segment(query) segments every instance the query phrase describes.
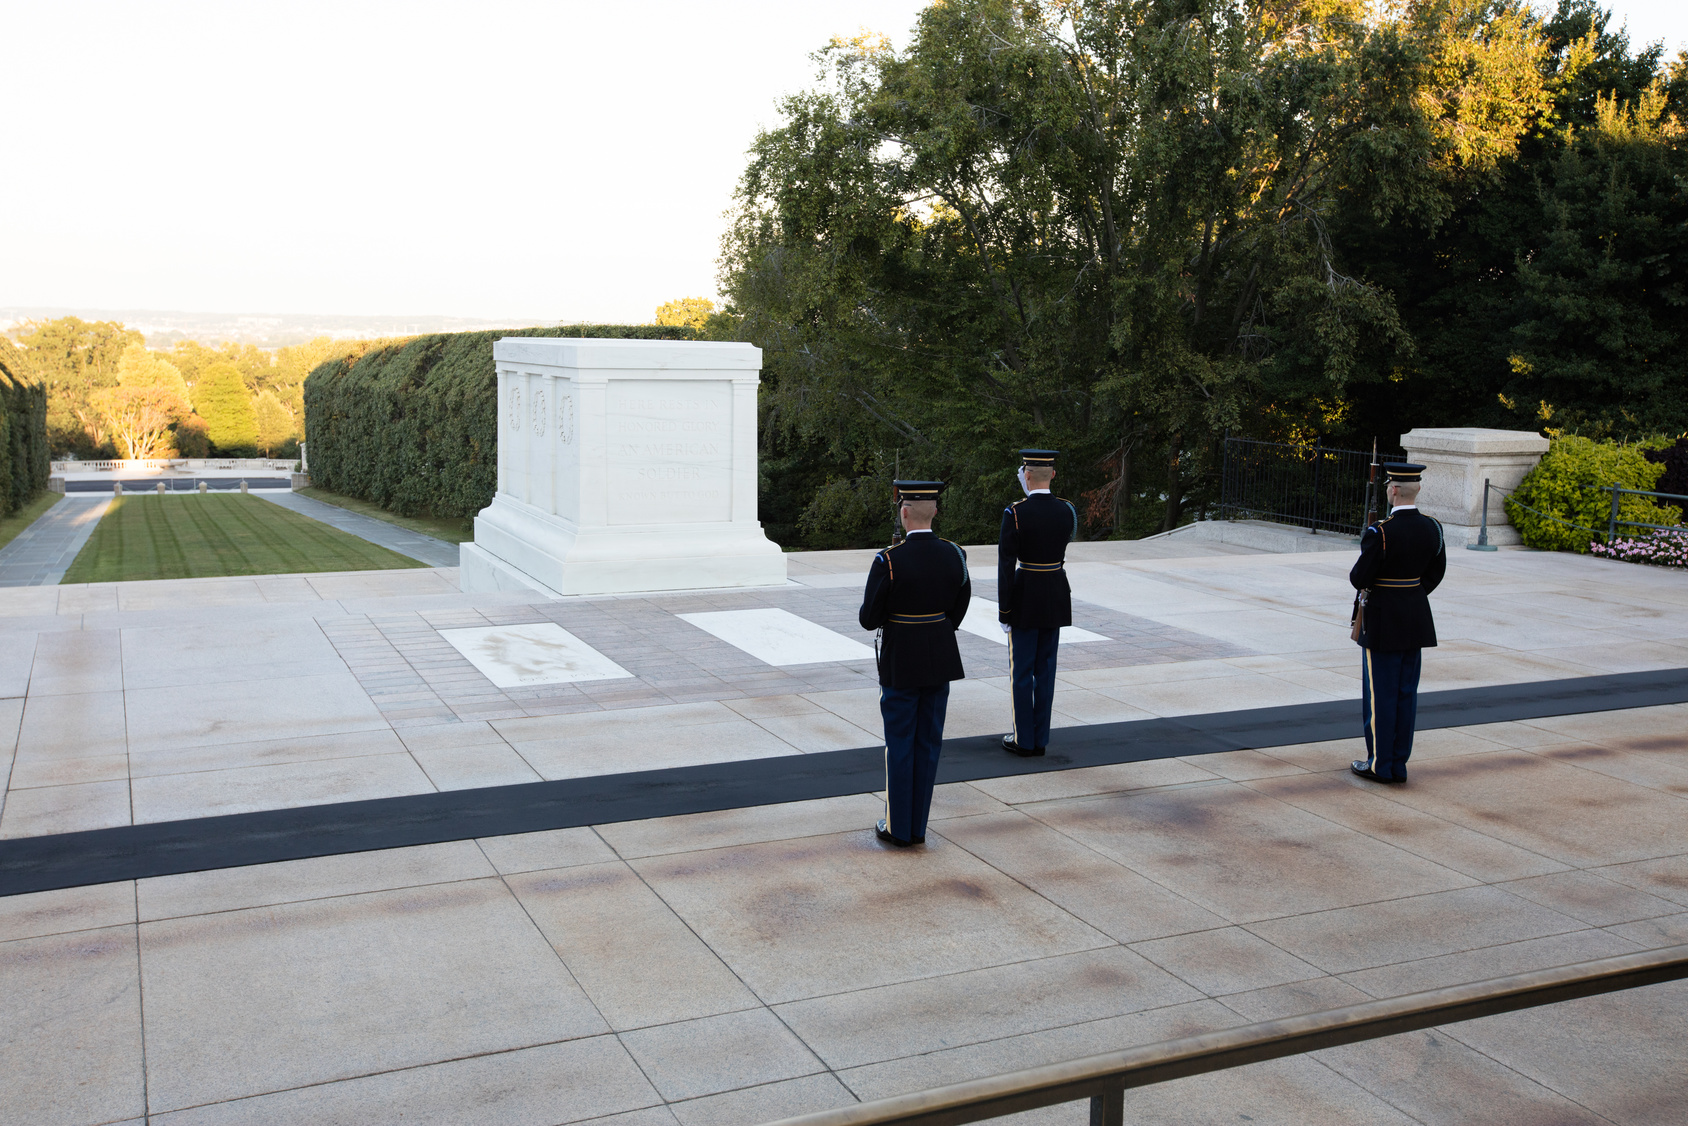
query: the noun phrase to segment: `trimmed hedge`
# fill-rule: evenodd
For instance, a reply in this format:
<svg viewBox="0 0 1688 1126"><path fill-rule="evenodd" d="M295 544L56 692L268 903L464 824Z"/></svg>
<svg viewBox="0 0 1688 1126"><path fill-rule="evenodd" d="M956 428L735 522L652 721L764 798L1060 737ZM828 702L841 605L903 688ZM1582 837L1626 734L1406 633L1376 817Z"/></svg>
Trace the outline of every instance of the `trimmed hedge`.
<svg viewBox="0 0 1688 1126"><path fill-rule="evenodd" d="M8 340L0 336L0 516L18 511L46 488L51 467L46 425L47 393L44 384L29 379L30 370L24 353Z"/></svg>
<svg viewBox="0 0 1688 1126"><path fill-rule="evenodd" d="M1615 485L1627 489L1652 490L1665 467L1648 460L1644 446L1619 444L1610 440L1599 442L1580 436L1568 435L1555 438L1539 464L1527 474L1513 494L1505 499L1507 513L1525 545L1540 549L1587 553L1591 540L1605 540L1612 495L1599 489ZM1622 519L1665 525L1677 523L1678 510L1662 506L1643 496L1621 496L1618 513ZM1557 518L1552 520L1520 507L1520 503Z"/></svg>
<svg viewBox="0 0 1688 1126"><path fill-rule="evenodd" d="M499 339L516 336L688 340L698 335L684 326L594 325L429 335L400 340L370 341L351 355L322 364L308 375L304 388L307 454L312 484L338 494L368 500L403 516L469 517L489 505L496 490L496 372L492 345Z"/></svg>

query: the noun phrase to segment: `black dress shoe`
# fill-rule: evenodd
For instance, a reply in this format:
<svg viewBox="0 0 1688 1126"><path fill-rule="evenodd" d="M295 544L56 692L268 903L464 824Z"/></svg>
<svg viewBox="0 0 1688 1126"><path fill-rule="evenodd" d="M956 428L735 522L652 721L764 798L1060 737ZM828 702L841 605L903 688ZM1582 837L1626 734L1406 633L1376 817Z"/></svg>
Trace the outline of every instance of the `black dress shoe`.
<svg viewBox="0 0 1688 1126"><path fill-rule="evenodd" d="M1003 735L1001 742L1002 747L1011 753L1021 757L1037 757L1045 754L1044 748L1029 748L1021 746L1014 742L1011 735Z"/></svg>
<svg viewBox="0 0 1688 1126"><path fill-rule="evenodd" d="M1353 774L1370 781L1387 784L1393 780L1375 774L1366 764L1364 760L1351 761L1350 769Z"/></svg>
<svg viewBox="0 0 1688 1126"><path fill-rule="evenodd" d="M900 848L905 848L916 842L901 839L892 835L889 831L885 820L880 820L876 825L876 836L881 841Z"/></svg>

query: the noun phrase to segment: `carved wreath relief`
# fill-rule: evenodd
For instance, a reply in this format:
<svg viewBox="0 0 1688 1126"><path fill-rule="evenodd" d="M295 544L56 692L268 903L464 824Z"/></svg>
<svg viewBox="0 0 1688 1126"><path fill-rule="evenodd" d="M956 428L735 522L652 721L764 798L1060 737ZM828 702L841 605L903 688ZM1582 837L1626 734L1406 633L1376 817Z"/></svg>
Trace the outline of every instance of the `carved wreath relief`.
<svg viewBox="0 0 1688 1126"><path fill-rule="evenodd" d="M546 409L545 394L544 389L536 389L533 395L533 430L536 435L543 436L545 428Z"/></svg>
<svg viewBox="0 0 1688 1126"><path fill-rule="evenodd" d="M521 399L521 387L512 381L509 391L509 422L512 429L519 429L522 420Z"/></svg>
<svg viewBox="0 0 1688 1126"><path fill-rule="evenodd" d="M574 434L574 404L572 396L564 395L559 398L557 409L557 417L558 439L561 444L571 444Z"/></svg>

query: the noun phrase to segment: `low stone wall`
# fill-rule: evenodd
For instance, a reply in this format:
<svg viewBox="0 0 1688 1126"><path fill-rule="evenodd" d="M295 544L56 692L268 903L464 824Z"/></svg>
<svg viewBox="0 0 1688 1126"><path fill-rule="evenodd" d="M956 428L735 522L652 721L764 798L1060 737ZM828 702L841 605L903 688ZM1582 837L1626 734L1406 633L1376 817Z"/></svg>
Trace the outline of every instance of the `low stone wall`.
<svg viewBox="0 0 1688 1126"><path fill-rule="evenodd" d="M1356 552L1358 542L1352 535L1326 531L1314 534L1307 528L1267 521L1249 520L1207 520L1195 522L1149 538L1189 540L1222 543L1274 553L1326 552L1331 551Z"/></svg>

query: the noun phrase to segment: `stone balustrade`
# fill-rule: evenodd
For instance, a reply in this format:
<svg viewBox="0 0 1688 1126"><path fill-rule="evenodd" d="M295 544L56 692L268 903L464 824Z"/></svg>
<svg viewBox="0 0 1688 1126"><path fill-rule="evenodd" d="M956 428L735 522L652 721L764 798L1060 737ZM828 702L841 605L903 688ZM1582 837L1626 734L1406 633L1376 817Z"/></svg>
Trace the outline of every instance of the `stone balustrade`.
<svg viewBox="0 0 1688 1126"><path fill-rule="evenodd" d="M201 459L144 459L56 460L51 463L51 472L55 474L80 474L84 473L170 471L189 474L205 471L271 471L290 472L299 459L291 458L205 458Z"/></svg>

